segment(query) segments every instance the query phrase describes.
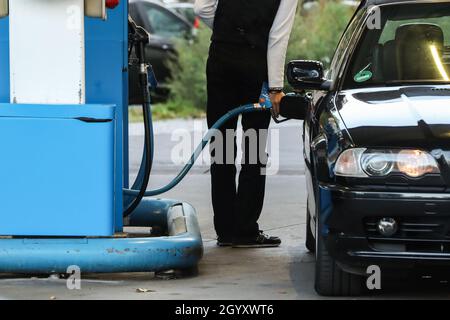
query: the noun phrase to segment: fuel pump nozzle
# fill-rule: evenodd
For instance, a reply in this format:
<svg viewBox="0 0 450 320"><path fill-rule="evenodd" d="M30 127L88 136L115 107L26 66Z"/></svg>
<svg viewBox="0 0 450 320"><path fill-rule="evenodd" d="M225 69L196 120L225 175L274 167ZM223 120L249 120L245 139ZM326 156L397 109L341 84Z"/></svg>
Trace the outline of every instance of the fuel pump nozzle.
<svg viewBox="0 0 450 320"><path fill-rule="evenodd" d="M133 19L129 15L128 19L129 41L129 58L130 64L137 64L139 67L139 81L141 86L143 90L143 95L144 103L150 103L150 97L148 76L148 72L149 64L146 62L145 47L150 41L150 37L147 31L143 28L137 25ZM134 47L136 57L135 61L131 58L131 54L133 50Z"/></svg>
<svg viewBox="0 0 450 320"><path fill-rule="evenodd" d="M149 69L150 65L146 62L145 48L150 39L148 32L143 28L137 25L133 19L129 16L128 19L128 26L129 48L128 52L129 58L129 64L137 64L139 67L139 81L143 97L143 105L142 105L145 129L145 145L143 157L143 163L145 163L142 171L138 176L143 178L137 180L133 187L141 187L139 192L124 212L124 216L126 217L134 211L145 195L145 192L149 182L152 167L153 151L153 131L151 115L151 101L149 85ZM134 48L136 56L135 60L132 59L132 54ZM152 79L156 79L153 74L152 70Z"/></svg>
<svg viewBox="0 0 450 320"><path fill-rule="evenodd" d="M128 24L129 42L131 47L135 45L136 43L141 42L142 42L144 46L149 43L150 37L148 32L142 27L137 25L133 19L129 15L128 17Z"/></svg>

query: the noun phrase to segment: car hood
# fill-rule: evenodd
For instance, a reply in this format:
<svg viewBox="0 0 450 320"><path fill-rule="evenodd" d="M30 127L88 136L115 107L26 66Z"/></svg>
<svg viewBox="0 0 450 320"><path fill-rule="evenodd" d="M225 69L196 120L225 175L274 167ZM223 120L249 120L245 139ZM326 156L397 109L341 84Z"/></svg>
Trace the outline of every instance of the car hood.
<svg viewBox="0 0 450 320"><path fill-rule="evenodd" d="M336 95L335 105L355 145L362 147L393 147L420 148L428 150L439 148L450 149L450 86L415 86L409 87L360 89L342 91Z"/></svg>

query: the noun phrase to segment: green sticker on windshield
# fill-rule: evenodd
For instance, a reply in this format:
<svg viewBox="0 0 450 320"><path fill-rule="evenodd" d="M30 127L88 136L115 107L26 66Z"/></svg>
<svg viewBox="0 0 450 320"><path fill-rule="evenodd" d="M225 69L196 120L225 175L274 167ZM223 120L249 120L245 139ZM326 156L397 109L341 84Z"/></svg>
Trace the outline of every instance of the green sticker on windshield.
<svg viewBox="0 0 450 320"><path fill-rule="evenodd" d="M369 80L373 77L373 73L371 71L367 70L362 70L364 71L361 71L355 75L354 80L359 83L365 82Z"/></svg>

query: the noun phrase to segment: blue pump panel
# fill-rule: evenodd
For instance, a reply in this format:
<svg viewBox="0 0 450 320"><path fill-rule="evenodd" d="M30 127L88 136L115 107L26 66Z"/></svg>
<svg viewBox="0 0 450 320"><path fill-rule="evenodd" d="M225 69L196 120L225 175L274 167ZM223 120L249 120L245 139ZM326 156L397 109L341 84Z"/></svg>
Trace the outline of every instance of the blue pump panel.
<svg viewBox="0 0 450 320"><path fill-rule="evenodd" d="M8 159L0 158L0 234L20 234L25 236L40 235L78 235L82 236L101 235L111 235L111 220L115 231L120 233L123 229L123 211L122 188L128 186L128 53L128 1L122 1L115 9L108 9L108 18L104 20L85 17L86 105L78 106L35 106L9 105L10 99L9 18L0 18L0 157L6 155ZM84 123L74 119L81 116L106 116L114 119L114 124L106 123ZM110 179L114 185L114 193L110 193L113 203L103 200L93 203L94 194L98 194L106 186L110 187ZM33 227L23 220L24 216L19 209L20 205L23 210L33 208L37 214L33 216ZM74 151L70 147L70 143L81 152L77 157L86 162L75 162L70 156ZM67 202L57 198L58 189L73 190L65 194ZM34 178L47 177L40 182L36 181L28 182L28 187L22 184L27 178L27 174ZM108 148L114 151L107 160L100 154ZM25 120L29 123L21 134L15 126L23 124ZM38 168L42 171L41 175L26 170L26 168ZM69 226L66 220L73 219L76 209L79 217ZM59 127L68 131L60 132L54 127L62 123L68 124ZM50 183L58 174L61 176L56 185ZM57 217L53 217L49 210L59 209ZM87 174L80 176L82 169L90 173L91 178L86 178ZM27 159L33 152L39 161ZM109 127L115 127L110 136L106 136ZM114 172L114 177L103 172L110 169ZM56 160L65 160L64 173L61 162ZM65 137L67 145L57 138ZM38 137L44 137L48 139L47 144ZM16 182L12 178L12 172L16 173ZM28 205L20 203L29 198ZM4 183L2 175L6 175L8 179ZM25 193L21 196L16 195L17 191ZM91 181L96 173L97 181ZM33 148L27 152L28 145ZM54 151L49 145L53 143Z"/></svg>
<svg viewBox="0 0 450 320"><path fill-rule="evenodd" d="M116 193L115 204L115 228L117 232L123 231L122 227L123 213L122 188L128 186L128 78L128 1L120 1L119 6L107 12L107 20L86 18L85 22L86 50L86 100L88 104L112 104L116 106L115 116L116 120L116 140L115 189ZM3 36L0 31L0 41Z"/></svg>
<svg viewBox="0 0 450 320"><path fill-rule="evenodd" d="M9 62L10 61L9 56L9 18L2 18L0 21L0 103L9 103L10 99L10 88L9 75L10 71Z"/></svg>
<svg viewBox="0 0 450 320"><path fill-rule="evenodd" d="M114 234L114 175L115 163L114 148L115 126L115 107L104 105L72 105L68 106L20 105L0 104L0 235L53 236L110 236Z"/></svg>

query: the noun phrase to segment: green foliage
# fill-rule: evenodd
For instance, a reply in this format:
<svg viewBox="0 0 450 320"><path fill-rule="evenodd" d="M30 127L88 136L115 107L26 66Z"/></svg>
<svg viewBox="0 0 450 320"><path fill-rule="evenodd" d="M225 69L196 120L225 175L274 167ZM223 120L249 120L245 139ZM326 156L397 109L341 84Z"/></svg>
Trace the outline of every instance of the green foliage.
<svg viewBox="0 0 450 320"><path fill-rule="evenodd" d="M170 64L173 79L169 85L171 92L168 102L155 108L161 118L167 118L173 116L199 116L206 108L206 64L210 42L211 32L206 26L202 25L195 40L191 41L179 41L176 48L179 53L178 63ZM342 33L351 17L353 11L351 7L340 4L332 0L321 0L319 5L305 14L299 7L288 50L287 61L294 59L309 59L320 60L328 65Z"/></svg>
<svg viewBox="0 0 450 320"><path fill-rule="evenodd" d="M199 118L204 116L205 112L199 108L196 108L189 105L176 103L169 101L164 103L157 103L152 105L152 110L153 120L163 120L177 118ZM129 118L130 122L142 122L143 118L142 107L137 105L129 108Z"/></svg>
<svg viewBox="0 0 450 320"><path fill-rule="evenodd" d="M196 38L192 41L179 41L177 44L177 50L179 53L178 63L172 63L170 67L172 72L172 80L169 86L171 93L169 101L169 105L174 109L179 109L184 107L190 109L197 109L204 110L206 107L206 66L211 36L211 32L206 26L202 26L199 30Z"/></svg>
<svg viewBox="0 0 450 320"><path fill-rule="evenodd" d="M306 13L299 9L297 13L296 21L291 36L287 57L287 61L298 59L303 59L320 60L328 67L342 34L346 27L354 11L352 7L347 6L331 0L322 0L317 6Z"/></svg>

